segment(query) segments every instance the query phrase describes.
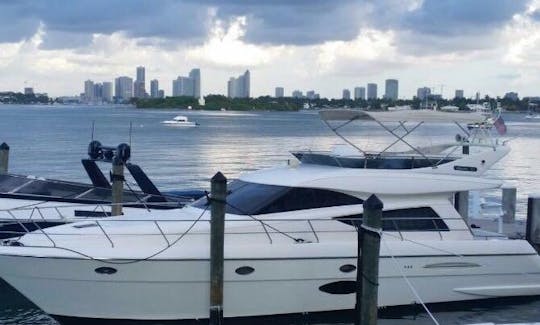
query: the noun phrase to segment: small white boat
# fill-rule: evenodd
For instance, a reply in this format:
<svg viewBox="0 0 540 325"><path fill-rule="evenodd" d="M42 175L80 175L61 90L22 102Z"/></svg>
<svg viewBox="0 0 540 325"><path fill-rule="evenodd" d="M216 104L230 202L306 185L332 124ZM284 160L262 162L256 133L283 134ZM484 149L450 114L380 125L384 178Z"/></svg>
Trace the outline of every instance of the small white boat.
<svg viewBox="0 0 540 325"><path fill-rule="evenodd" d="M540 119L540 114L534 114L531 112L530 112L524 117L527 119Z"/></svg>
<svg viewBox="0 0 540 325"><path fill-rule="evenodd" d="M191 121L190 122L186 116L180 116L180 115L175 117L171 120L162 121L161 123L167 125L173 126L192 127L198 126L199 124L195 122Z"/></svg>

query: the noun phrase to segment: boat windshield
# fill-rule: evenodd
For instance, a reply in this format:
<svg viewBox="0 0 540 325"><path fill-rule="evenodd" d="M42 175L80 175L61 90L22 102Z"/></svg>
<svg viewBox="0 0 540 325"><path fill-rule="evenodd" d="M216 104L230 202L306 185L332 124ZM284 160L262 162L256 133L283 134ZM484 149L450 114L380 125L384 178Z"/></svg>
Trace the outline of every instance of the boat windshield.
<svg viewBox="0 0 540 325"><path fill-rule="evenodd" d="M227 196L227 201L226 212L239 215L254 215L272 213L337 206L362 204L363 200L353 196L338 192L320 189L291 187L262 184L248 182L237 180L229 183L229 192ZM208 201L205 196L191 205L198 208L204 208L208 206Z"/></svg>

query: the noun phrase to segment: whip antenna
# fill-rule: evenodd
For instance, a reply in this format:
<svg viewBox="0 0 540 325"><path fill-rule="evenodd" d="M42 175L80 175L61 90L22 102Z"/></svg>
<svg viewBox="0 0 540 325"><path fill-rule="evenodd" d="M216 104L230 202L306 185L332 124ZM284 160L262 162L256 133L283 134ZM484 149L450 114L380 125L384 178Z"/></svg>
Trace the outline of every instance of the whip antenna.
<svg viewBox="0 0 540 325"><path fill-rule="evenodd" d="M91 136L91 141L95 140L94 139L95 124L95 120L92 121Z"/></svg>

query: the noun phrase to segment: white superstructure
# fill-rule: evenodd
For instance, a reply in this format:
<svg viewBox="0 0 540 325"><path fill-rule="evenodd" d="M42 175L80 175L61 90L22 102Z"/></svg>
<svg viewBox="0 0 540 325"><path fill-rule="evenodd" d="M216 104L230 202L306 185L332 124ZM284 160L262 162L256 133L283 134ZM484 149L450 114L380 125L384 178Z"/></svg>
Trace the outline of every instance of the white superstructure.
<svg viewBox="0 0 540 325"><path fill-rule="evenodd" d="M497 188L502 182L482 177L484 171L507 153L509 149L494 142L488 145L464 139L432 150L415 147L411 152L351 153L347 151L319 153L309 152L294 153L302 162L246 174L229 184L225 232L224 316L232 317L353 309L356 272L357 235L354 224L363 212L362 202L371 194L376 194L384 204L383 229L380 258L379 306L406 305L418 301L402 277L406 276L425 303L540 294L540 258L528 242L521 240L484 240L477 238L453 206L454 193L461 191ZM209 203L204 197L186 209L152 212L150 219L145 211L128 211L124 216L64 225L27 234L0 247L0 276L46 312L55 316L89 318L158 320L207 318L209 305ZM377 123L393 120L389 115L331 111L320 113L326 121L343 119L368 120L377 118ZM420 113L423 119L451 119L474 123L480 118L467 118L461 113ZM487 150L460 156L452 150L465 144ZM405 113L412 120L412 113L397 111L399 122Z"/></svg>
<svg viewBox="0 0 540 325"><path fill-rule="evenodd" d="M190 127L194 127L199 125L198 123L187 120L189 119L185 116L180 116L180 115L175 117L171 120L166 120L161 122L162 124L170 126L175 126Z"/></svg>

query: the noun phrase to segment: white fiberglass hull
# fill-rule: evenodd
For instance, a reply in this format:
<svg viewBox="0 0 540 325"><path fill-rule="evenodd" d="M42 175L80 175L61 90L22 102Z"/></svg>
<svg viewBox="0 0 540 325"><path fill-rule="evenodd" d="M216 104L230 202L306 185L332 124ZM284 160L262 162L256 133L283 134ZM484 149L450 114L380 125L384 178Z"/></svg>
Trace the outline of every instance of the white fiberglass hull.
<svg viewBox="0 0 540 325"><path fill-rule="evenodd" d="M46 312L53 315L88 318L148 320L173 320L207 318L209 303L209 262L203 259L167 260L152 260L123 265L73 258L35 257L0 255L0 275L9 283ZM525 254L510 255L506 254L469 256L401 256L395 260L387 256L381 257L380 275L379 306L407 305L418 301L404 280L401 273L405 273L424 302L429 303L466 300L508 296L540 295L540 257L529 252ZM319 290L323 285L339 281L355 281L356 271L346 273L340 270L340 266L348 264L356 265L355 257L314 258L253 259L230 259L225 261L224 317L253 316L352 309L354 305L354 294L333 294ZM255 272L245 275L239 275L234 271L241 266L251 266ZM102 267L115 268L115 274L99 274L95 270Z"/></svg>
<svg viewBox="0 0 540 325"><path fill-rule="evenodd" d="M185 122L167 121L163 121L162 123L163 125L181 127L194 127L198 126L198 124L194 122Z"/></svg>

